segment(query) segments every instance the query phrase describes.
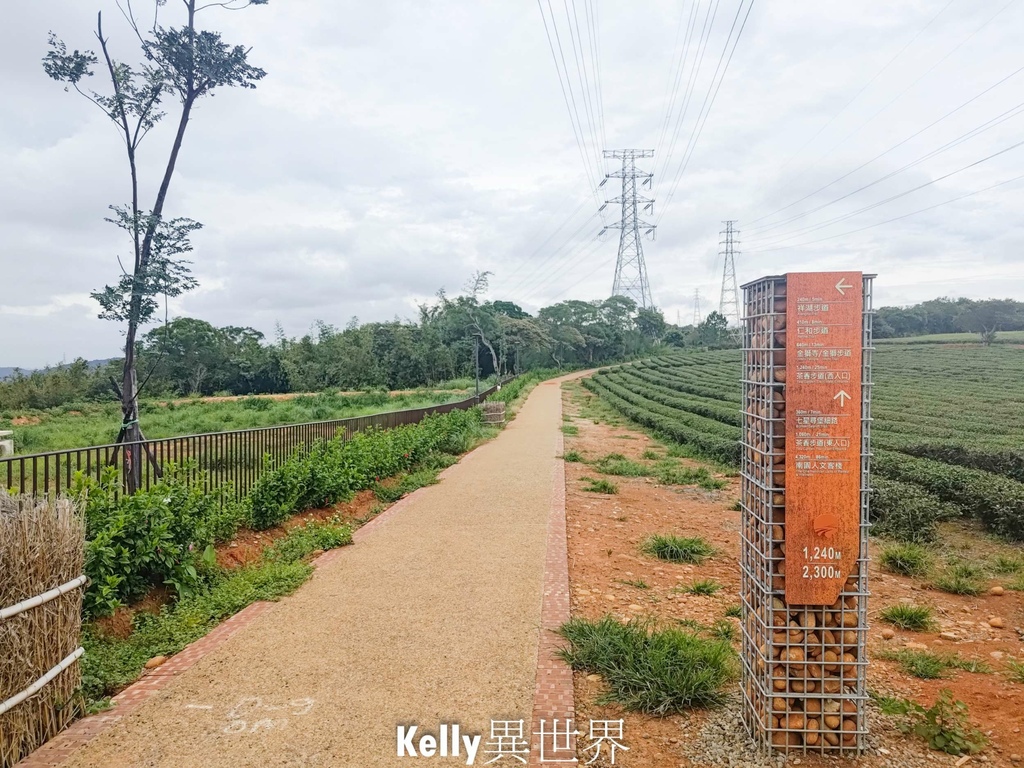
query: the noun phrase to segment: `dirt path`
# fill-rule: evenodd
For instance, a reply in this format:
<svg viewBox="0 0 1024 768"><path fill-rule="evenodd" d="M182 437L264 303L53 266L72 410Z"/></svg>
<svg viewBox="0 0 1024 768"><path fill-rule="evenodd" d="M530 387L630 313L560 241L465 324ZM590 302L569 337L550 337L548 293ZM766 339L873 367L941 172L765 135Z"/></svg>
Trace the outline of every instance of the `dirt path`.
<svg viewBox="0 0 1024 768"><path fill-rule="evenodd" d="M476 764L484 764L491 719L530 720L533 701L546 540L560 422L560 380L538 385L508 429L445 472L443 482L416 492L391 510L294 595L277 604L75 755L68 766L204 766L391 766L419 762L397 758L396 725L420 725L416 740L425 732L437 735L439 723L460 722L463 734L483 734ZM430 764L466 765L465 749L459 758L431 757Z"/></svg>

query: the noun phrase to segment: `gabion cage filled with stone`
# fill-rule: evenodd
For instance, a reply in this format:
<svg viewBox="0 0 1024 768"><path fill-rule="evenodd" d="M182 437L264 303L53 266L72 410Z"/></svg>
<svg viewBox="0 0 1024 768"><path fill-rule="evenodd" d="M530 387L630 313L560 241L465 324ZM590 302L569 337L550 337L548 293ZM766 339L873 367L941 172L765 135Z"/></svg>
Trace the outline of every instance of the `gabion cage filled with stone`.
<svg viewBox="0 0 1024 768"><path fill-rule="evenodd" d="M863 277L863 312L860 441L860 547L854 568L847 574L838 599L832 605L795 605L786 602L787 342L787 277L766 277L744 286L743 353L743 386L741 570L743 607L742 678L744 721L756 740L768 750L857 754L864 746L866 685L866 625L871 355L871 276Z"/></svg>

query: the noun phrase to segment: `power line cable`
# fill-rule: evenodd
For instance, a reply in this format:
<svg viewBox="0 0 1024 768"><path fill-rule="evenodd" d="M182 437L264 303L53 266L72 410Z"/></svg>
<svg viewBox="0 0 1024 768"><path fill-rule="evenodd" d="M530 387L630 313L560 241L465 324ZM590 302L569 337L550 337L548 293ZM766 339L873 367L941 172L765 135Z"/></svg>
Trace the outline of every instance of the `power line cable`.
<svg viewBox="0 0 1024 768"><path fill-rule="evenodd" d="M566 67L566 76L563 81L562 71L558 66L559 57L556 53L541 0L538 0L538 7L541 13L550 49L554 63L576 141L592 192L599 204L600 199L596 193L597 183L593 177L591 163L584 148L584 141L581 135L582 124L579 120L579 114ZM552 10L552 23L564 68L565 60ZM550 11L550 0L547 1ZM579 122L580 130L576 129Z"/></svg>
<svg viewBox="0 0 1024 768"><path fill-rule="evenodd" d="M746 251L750 253L760 253L808 246L857 233L880 226L904 219L989 191L1024 179L1024 173L1007 180L921 209L856 229L807 242L777 247L754 249Z"/></svg>
<svg viewBox="0 0 1024 768"><path fill-rule="evenodd" d="M750 0L746 13L740 26L727 59L721 69L721 75L716 86L712 78L713 94L709 88L710 102L705 97L706 113L703 105L693 132L681 165L675 176L670 192L661 207L661 213L656 219L656 223L660 223L665 214L686 169L695 151L699 140L732 60L741 37L744 30L755 0ZM743 7L743 0L741 0L722 54L724 56L740 13ZM719 71L716 66L716 76ZM720 57L719 66L722 62Z"/></svg>
<svg viewBox="0 0 1024 768"><path fill-rule="evenodd" d="M1007 3L937 61L932 66L851 132L845 136L828 150L805 167L809 168L815 167L823 160L829 156L837 149L845 143L913 88L964 45L972 39L1017 0L1010 0ZM751 224L761 221L765 216L751 219Z"/></svg>
<svg viewBox="0 0 1024 768"><path fill-rule="evenodd" d="M873 181L828 202L819 205L807 211L770 225L762 226L759 233L749 239L753 241L778 237L778 233L772 234L767 234L769 230L780 227L806 217L885 181L979 135L1020 114L1024 109L1024 101L983 124L952 140L932 151Z"/></svg>
<svg viewBox="0 0 1024 768"><path fill-rule="evenodd" d="M776 175L780 175L799 154L811 143L851 105L863 94L865 90L903 54L945 11L956 0L949 0L913 37L889 61L870 78L844 106L819 128L817 132L795 151L779 169Z"/></svg>
<svg viewBox="0 0 1024 768"><path fill-rule="evenodd" d="M694 57L694 63L691 67L683 97L683 102L671 135L668 151L664 153L662 159L655 157L655 167L653 172L656 178L660 178L669 166L679 136L694 93L709 41L720 1L716 0L714 7L709 3L708 8L702 28L697 50Z"/></svg>
<svg viewBox="0 0 1024 768"><path fill-rule="evenodd" d="M1017 69L987 88L904 139L862 164L805 196L764 216L760 217L757 221L764 220L784 211L825 190L902 146L931 128L950 117L1018 74L1024 71L1024 66ZM771 226L766 224L758 226L752 224L745 229L749 232Z"/></svg>
<svg viewBox="0 0 1024 768"><path fill-rule="evenodd" d="M1008 147L930 181L857 210L810 227L806 227L786 235L767 245L774 245L797 236L815 231L884 205L942 181L962 172L1002 155L1024 145L1024 140Z"/></svg>

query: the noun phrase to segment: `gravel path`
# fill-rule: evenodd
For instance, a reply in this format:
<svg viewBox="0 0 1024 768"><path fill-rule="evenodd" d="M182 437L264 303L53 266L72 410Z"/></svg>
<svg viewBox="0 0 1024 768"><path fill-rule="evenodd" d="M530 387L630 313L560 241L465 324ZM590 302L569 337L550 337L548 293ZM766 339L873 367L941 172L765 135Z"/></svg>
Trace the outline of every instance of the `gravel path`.
<svg viewBox="0 0 1024 768"><path fill-rule="evenodd" d="M445 472L441 484L419 490L384 518L360 542L317 571L310 583L272 608L74 756L66 765L79 767L160 766L213 768L217 766L395 766L422 762L397 758L396 725L418 724L419 732L437 735L439 723L459 722L463 734L483 734L476 765L484 764L491 719L531 720L547 527L560 417L560 379L538 386L508 429ZM465 749L459 758L431 757L429 765L466 765Z"/></svg>

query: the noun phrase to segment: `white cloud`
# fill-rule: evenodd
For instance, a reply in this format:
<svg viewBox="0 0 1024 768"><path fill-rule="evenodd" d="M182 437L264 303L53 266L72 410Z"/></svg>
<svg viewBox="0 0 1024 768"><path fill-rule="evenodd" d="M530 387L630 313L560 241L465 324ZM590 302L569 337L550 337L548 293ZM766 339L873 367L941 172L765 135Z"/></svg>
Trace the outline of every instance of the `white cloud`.
<svg viewBox="0 0 1024 768"><path fill-rule="evenodd" d="M415 315L415 305L442 287L457 292L474 269L493 270L492 293L536 308L555 299L603 297L610 289L617 242L593 240L600 228L537 7L528 3L274 0L268 7L206 17L230 41L252 45L251 61L269 72L256 91L229 91L202 102L188 131L168 211L204 222L192 256L203 288L172 303L170 311L271 332L278 321L290 335L304 332L317 317L333 324ZM722 218L738 218L743 250L737 264L740 281L788 270L853 268L876 272L879 303L907 303L939 295L1024 296L1020 216L1024 183L1010 185L883 226L832 238L1024 174L1024 147L871 211L820 229L810 228L943 175L1016 142L1024 116L1015 117L868 190L772 230L757 227L819 206L887 174L1024 101L1022 73L867 167L776 215L760 218L813 192L911 135L1017 69L1024 8L1010 7L979 31L1000 6L954 2L925 28L942 6L935 3L758 1L709 118L671 202L669 192L739 0L720 4L688 113L671 156L663 132L680 4L667 0L623 4L599 2L605 128L609 147L658 147L654 190L659 238L645 247L654 298L671 320L691 318L693 291L700 288L705 312L717 305L721 276L717 242ZM112 0L56 0L17 6L0 32L0 80L6 110L0 137L0 365L34 366L72 356L116 355L120 329L96 318L87 293L117 278L116 257L127 245L102 217L127 195L124 158L116 134L96 108L47 79L40 65L50 28L74 47L91 47L94 12L102 8L115 51L131 51L131 40ZM168 138L166 125L144 144L146 189L151 196ZM564 10L552 2L571 74L577 76ZM858 91L909 42L909 47L858 96Z"/></svg>

